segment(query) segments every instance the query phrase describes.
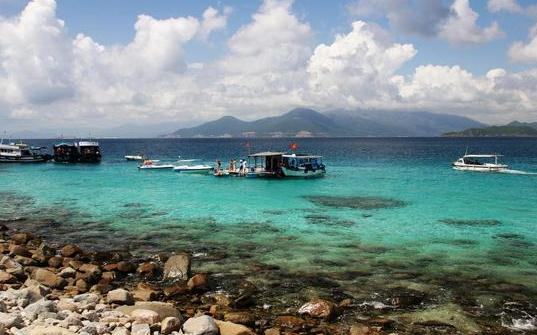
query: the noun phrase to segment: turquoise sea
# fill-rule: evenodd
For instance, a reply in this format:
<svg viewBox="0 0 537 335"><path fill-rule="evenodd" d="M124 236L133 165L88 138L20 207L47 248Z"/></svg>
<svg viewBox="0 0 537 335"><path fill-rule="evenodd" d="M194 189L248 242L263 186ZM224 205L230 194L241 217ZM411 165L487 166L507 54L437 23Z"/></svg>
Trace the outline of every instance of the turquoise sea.
<svg viewBox="0 0 537 335"><path fill-rule="evenodd" d="M249 151L285 150L294 139L249 139L249 150L244 139L100 139L104 159L100 165L67 165L50 163L31 165L0 165L0 220L20 229L30 229L56 242L73 241L88 247L126 249L139 255L163 251L189 250L195 254L195 267L217 273L246 274L259 284L299 294L306 287L314 287L324 294L348 295L363 301L381 300L383 292L401 288L424 292L437 305L454 302L469 310L481 306L482 312L474 311L476 318L493 316L506 327L531 329L535 322L535 306L537 293L537 139L355 138L351 139L298 139L299 150L323 155L327 170L327 177L307 180L286 179L218 178L208 175L187 175L170 171L138 171L136 162L125 162L123 155L141 152L160 160L195 159L211 163L216 159L244 158ZM501 153L514 172L491 174L454 171L449 165L467 149L473 153ZM31 144L51 147L53 140L33 140ZM283 288L275 283L296 278L296 283ZM514 300L520 307L514 312L505 304Z"/></svg>

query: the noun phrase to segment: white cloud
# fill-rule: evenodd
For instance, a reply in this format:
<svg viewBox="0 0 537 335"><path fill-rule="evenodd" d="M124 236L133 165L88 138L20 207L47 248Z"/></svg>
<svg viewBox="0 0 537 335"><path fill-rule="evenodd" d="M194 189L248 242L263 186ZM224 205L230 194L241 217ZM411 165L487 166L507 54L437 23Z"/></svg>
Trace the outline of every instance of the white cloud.
<svg viewBox="0 0 537 335"><path fill-rule="evenodd" d="M74 95L72 72L72 54L69 42L64 31L64 22L55 17L55 2L51 0L37 0L28 4L18 18L0 20L0 73L2 77L0 81L0 99L18 102L47 103Z"/></svg>
<svg viewBox="0 0 537 335"><path fill-rule="evenodd" d="M208 7L203 14L203 19L198 34L202 40L206 40L213 31L224 29L227 25L227 21L229 16L232 12L232 7L225 7L221 15L218 10L212 7Z"/></svg>
<svg viewBox="0 0 537 335"><path fill-rule="evenodd" d="M98 127L111 126L131 122L159 122L173 120L189 122L211 119L227 114L251 118L277 114L296 106L306 105L321 109L348 108L416 109L475 116L484 121L531 118L537 107L537 69L512 74L502 69L493 69L483 76L477 76L458 66L421 65L405 77L400 74L402 68L408 65L417 51L413 45L393 42L388 33L374 24L356 20L347 33L337 34L333 41L314 46L311 25L294 15L291 0L266 0L252 16L251 21L239 28L229 40L227 53L217 59L201 62L185 57L185 45L196 39L206 39L210 33L226 28L229 10L217 11L209 7L201 17L179 17L159 20L146 15L139 16L134 27L134 39L123 45L108 46L99 44L90 36L79 34L73 39L67 34L64 22L56 17L54 0L33 0L18 17L0 20L0 114L12 119L34 120L41 125L57 126ZM475 26L477 13L457 11L463 31L469 30L483 38L484 30Z"/></svg>
<svg viewBox="0 0 537 335"><path fill-rule="evenodd" d="M516 13L522 12L522 7L518 4L517 0L489 0L487 4L488 10L494 13L497 12L504 11Z"/></svg>
<svg viewBox="0 0 537 335"><path fill-rule="evenodd" d="M454 44L463 43L479 43L488 42L503 36L504 35L497 22L493 22L490 26L483 28L477 26L478 13L472 10L470 6L469 0L455 0L451 7L451 15L442 25L439 32L439 36Z"/></svg>
<svg viewBox="0 0 537 335"><path fill-rule="evenodd" d="M311 91L311 97L319 104L325 104L342 107L353 107L382 105L397 98L397 88L391 80L396 71L417 53L411 44L393 44L388 41L381 30L377 27L369 25L362 21L352 23L352 31L346 35L337 35L334 42L330 45L321 44L315 50L311 58L307 69Z"/></svg>
<svg viewBox="0 0 537 335"><path fill-rule="evenodd" d="M520 41L514 43L510 48L508 52L510 58L513 62L524 63L537 63L537 24L530 29L529 40L526 44Z"/></svg>

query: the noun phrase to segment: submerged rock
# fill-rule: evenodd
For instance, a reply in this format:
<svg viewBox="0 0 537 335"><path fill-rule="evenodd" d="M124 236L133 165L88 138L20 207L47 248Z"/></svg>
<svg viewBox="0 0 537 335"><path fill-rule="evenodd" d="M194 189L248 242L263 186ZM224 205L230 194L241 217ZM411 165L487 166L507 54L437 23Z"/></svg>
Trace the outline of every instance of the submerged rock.
<svg viewBox="0 0 537 335"><path fill-rule="evenodd" d="M388 198L368 196L326 196L305 196L306 199L318 205L335 208L345 208L369 210L391 208L402 207L406 206L406 202L400 200Z"/></svg>
<svg viewBox="0 0 537 335"><path fill-rule="evenodd" d="M439 222L450 225L459 226L492 226L501 225L501 221L493 219L440 219Z"/></svg>
<svg viewBox="0 0 537 335"><path fill-rule="evenodd" d="M442 325L442 324L454 327L465 334L481 334L481 329L477 323L469 317L465 313L460 306L451 303L433 308L429 308L426 310L413 312L400 315L399 318L411 324Z"/></svg>

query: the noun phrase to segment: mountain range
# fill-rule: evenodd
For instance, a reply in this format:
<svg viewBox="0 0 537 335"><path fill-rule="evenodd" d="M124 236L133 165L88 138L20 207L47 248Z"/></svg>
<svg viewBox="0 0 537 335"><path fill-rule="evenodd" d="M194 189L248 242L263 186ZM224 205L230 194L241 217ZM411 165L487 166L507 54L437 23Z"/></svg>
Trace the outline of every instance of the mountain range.
<svg viewBox="0 0 537 335"><path fill-rule="evenodd" d="M515 121L508 124L500 126L494 126L475 128L471 128L460 131L450 132L443 134L443 136L450 137L537 137L537 122L529 123Z"/></svg>
<svg viewBox="0 0 537 335"><path fill-rule="evenodd" d="M340 110L322 113L306 108L296 108L280 116L263 118L253 121L244 121L231 116L225 116L219 119L204 123L196 127L184 128L171 133L162 135L162 137L180 137L184 138L201 137L341 137L362 137L367 136L386 137L395 136L420 137L439 136L445 133L468 128L478 128L486 125L466 117L444 114L421 112L367 111L348 111Z"/></svg>

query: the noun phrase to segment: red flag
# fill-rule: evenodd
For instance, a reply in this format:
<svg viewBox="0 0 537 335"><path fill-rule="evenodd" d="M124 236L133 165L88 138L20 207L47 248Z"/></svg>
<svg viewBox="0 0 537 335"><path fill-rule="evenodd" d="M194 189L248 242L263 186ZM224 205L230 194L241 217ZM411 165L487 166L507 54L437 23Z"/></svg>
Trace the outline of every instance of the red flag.
<svg viewBox="0 0 537 335"><path fill-rule="evenodd" d="M292 143L290 146L290 149L293 151L297 150L298 146L296 143Z"/></svg>

